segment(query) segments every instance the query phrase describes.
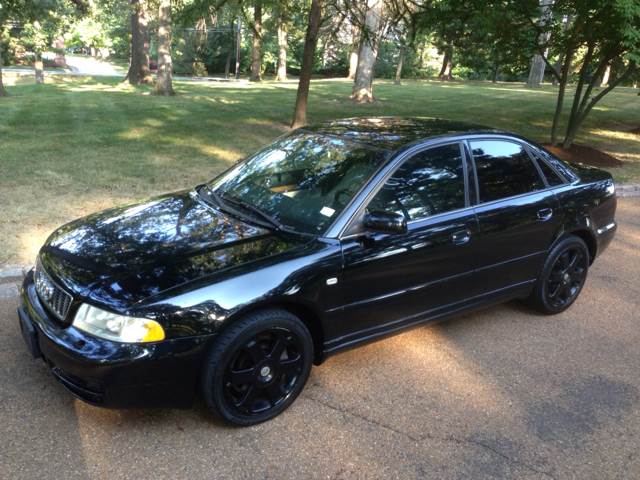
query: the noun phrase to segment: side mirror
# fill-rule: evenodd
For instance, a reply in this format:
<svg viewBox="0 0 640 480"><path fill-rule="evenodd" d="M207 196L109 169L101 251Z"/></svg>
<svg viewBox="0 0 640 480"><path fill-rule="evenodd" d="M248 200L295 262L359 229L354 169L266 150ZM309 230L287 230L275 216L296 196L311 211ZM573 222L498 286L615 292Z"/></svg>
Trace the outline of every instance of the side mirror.
<svg viewBox="0 0 640 480"><path fill-rule="evenodd" d="M382 211L373 211L365 214L363 222L365 229L377 232L382 232L396 234L402 234L407 232L407 224L405 216L399 213Z"/></svg>

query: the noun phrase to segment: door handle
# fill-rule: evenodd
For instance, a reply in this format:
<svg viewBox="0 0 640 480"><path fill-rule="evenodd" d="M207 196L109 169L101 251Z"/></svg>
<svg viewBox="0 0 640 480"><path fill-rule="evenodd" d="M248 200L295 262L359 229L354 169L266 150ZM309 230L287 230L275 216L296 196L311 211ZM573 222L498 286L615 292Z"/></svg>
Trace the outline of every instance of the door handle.
<svg viewBox="0 0 640 480"><path fill-rule="evenodd" d="M471 238L471 234L469 230L461 230L463 231L458 231L453 233L452 236L452 240L453 244L457 245L461 245L465 244L469 242Z"/></svg>
<svg viewBox="0 0 640 480"><path fill-rule="evenodd" d="M546 221L553 217L553 210L550 208L544 208L539 210L538 209L537 215L538 219L542 221Z"/></svg>

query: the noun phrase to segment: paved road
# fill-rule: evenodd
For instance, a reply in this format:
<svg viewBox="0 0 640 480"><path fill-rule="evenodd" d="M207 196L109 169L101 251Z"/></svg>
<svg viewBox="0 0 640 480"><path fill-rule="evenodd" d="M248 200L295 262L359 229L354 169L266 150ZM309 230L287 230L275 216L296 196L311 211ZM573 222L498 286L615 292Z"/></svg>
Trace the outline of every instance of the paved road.
<svg viewBox="0 0 640 480"><path fill-rule="evenodd" d="M119 66L115 65L108 61L103 61L94 57L83 55L66 55L67 66L75 73L84 75L99 76L124 76L126 73L126 69Z"/></svg>
<svg viewBox="0 0 640 480"><path fill-rule="evenodd" d="M434 326L424 327L335 357L313 371L309 384L294 406L274 421L249 429L228 428L211 421L201 404L190 410L149 410L115 411L94 408L72 398L48 373L42 363L29 359L21 340L14 313L15 299L0 299L0 478L88 478L92 479L135 478L274 478L420 478L627 479L640 478L640 200L621 200L619 210L620 229L616 241L593 268L581 298L568 312L556 317L536 316L515 302Z"/></svg>
<svg viewBox="0 0 640 480"><path fill-rule="evenodd" d="M109 77L120 77L124 78L127 72L127 68L119 66L107 60L102 60L86 55L66 55L67 68L46 69L44 73L47 76L55 75L74 76ZM228 82L244 84L248 84L246 79L235 80L235 78L226 78L222 75L201 77L174 75L174 80L178 81L211 82ZM5 73L11 73L22 76L31 76L35 74L33 68L27 67L3 67L2 71ZM293 77L290 81L294 81Z"/></svg>
<svg viewBox="0 0 640 480"><path fill-rule="evenodd" d="M45 70L45 75L60 74L64 75L117 76L124 76L127 70L108 61L104 61L90 56L82 55L66 55L67 68L53 68ZM21 67L4 67L3 72L15 73L25 75L30 75L34 73L33 68Z"/></svg>

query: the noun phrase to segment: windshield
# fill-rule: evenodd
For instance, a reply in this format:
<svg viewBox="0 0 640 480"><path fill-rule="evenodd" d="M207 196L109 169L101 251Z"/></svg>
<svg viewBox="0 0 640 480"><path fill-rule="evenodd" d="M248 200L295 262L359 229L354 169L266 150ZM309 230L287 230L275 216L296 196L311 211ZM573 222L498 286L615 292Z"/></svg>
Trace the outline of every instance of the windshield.
<svg viewBox="0 0 640 480"><path fill-rule="evenodd" d="M283 226L304 233L318 234L324 232L378 167L385 158L386 152L338 138L303 132L282 138L212 181L209 186L222 201L241 202L261 211Z"/></svg>

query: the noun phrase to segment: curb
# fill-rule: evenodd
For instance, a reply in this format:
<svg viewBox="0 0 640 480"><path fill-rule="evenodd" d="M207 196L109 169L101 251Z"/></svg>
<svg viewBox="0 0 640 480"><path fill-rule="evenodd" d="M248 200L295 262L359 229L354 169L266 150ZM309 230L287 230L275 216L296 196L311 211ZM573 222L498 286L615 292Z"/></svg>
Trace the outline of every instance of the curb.
<svg viewBox="0 0 640 480"><path fill-rule="evenodd" d="M19 287L17 283L10 283L6 284L0 284L0 300L7 300L16 298L19 294Z"/></svg>
<svg viewBox="0 0 640 480"><path fill-rule="evenodd" d="M616 185L616 195L619 197L640 197L640 184L630 184L624 185Z"/></svg>
<svg viewBox="0 0 640 480"><path fill-rule="evenodd" d="M26 265L8 265L4 267L0 266L0 280L7 278L19 277L23 277L30 267Z"/></svg>

